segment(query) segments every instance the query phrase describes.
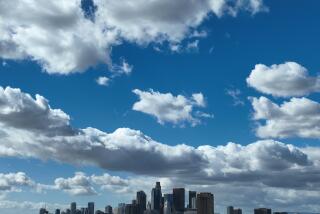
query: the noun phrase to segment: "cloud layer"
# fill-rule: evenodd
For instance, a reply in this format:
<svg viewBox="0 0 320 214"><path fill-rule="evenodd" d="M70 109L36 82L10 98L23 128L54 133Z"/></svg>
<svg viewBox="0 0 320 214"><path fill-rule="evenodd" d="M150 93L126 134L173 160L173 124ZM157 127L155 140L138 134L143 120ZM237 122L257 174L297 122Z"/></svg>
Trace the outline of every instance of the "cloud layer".
<svg viewBox="0 0 320 214"><path fill-rule="evenodd" d="M257 64L249 76L246 81L248 85L263 93L272 95L278 97L283 97L302 96L307 95L313 92L320 92L320 79L318 76L314 77L310 76L307 69L299 64L295 62L287 62L279 65L276 64L269 66L262 64Z"/></svg>
<svg viewBox="0 0 320 214"><path fill-rule="evenodd" d="M93 128L78 129L70 126L67 114L60 110L52 109L47 102L39 102L31 96L17 89L7 88L0 90L0 102L3 110L0 115L7 120L0 120L0 156L11 156L24 158L31 157L39 159L49 159L79 165L94 165L105 169L125 171L139 175L160 176L164 177L168 176L183 179L188 183L196 181L200 183L231 182L259 182L271 186L284 185L288 186L290 183L277 184L278 180L274 176L286 175L315 166L317 158L311 161L307 154L296 147L271 140L259 141L243 146L233 143L216 147L205 145L196 148L183 144L171 146L156 141L139 131L126 128L120 128L111 133L107 133ZM56 180L56 186L67 191L77 186L77 182L87 183L80 173L75 179L67 180ZM30 115L41 115L42 120L51 125L43 125L42 129L36 128L29 128L24 124L38 124L39 117L16 117L15 111L25 112L27 108L33 110ZM293 181L294 185L303 186L309 180L305 178L304 180ZM203 103L201 97L194 96L199 104ZM59 112L59 117L52 117L52 112ZM37 107L29 108L39 103L42 108ZM258 112L256 118L262 117L262 113ZM43 114L43 109L46 109L46 114ZM63 130L73 130L68 133Z"/></svg>
<svg viewBox="0 0 320 214"><path fill-rule="evenodd" d="M258 125L256 132L257 136L264 138L286 138L290 137L313 138L320 138L320 104L307 98L292 98L288 101L280 105L277 104L265 97L258 98L252 98L251 100L254 111L253 120L264 121L264 123Z"/></svg>
<svg viewBox="0 0 320 214"><path fill-rule="evenodd" d="M110 56L111 49L122 42L127 41L139 44L157 43L162 45L162 42L177 43L191 35L195 35L196 29L208 15L212 13L219 17L225 14L235 15L242 10L248 11L253 14L265 10L262 0L251 0L247 1L237 0L230 1L206 0L197 1L189 0L185 1L181 0L176 1L164 0L148 1L138 0L133 4L130 0L120 1L114 0L106 2L101 0L94 0L90 7L85 9L80 0L72 0L66 1L60 0L48 3L44 0L20 0L15 2L9 1L0 1L0 8L0 58L12 60L29 59L38 62L46 72L51 73L66 74L84 71L89 67L94 66L99 63L108 64L112 71L113 66Z"/></svg>
<svg viewBox="0 0 320 214"><path fill-rule="evenodd" d="M52 184L37 184L24 174L0 174L0 186L3 191L12 191L16 188L27 186L44 190L62 191L72 195L93 195L102 190L118 193L131 193L136 190L133 186L148 190L156 179L160 179L169 190L172 186L185 186L192 189L214 192L227 202L231 203L236 191L242 198L236 197L238 204L249 207L248 199L254 197L257 201L250 203L255 205L271 203L279 207L287 207L301 201L304 197L308 199L308 209L316 210L317 206L320 188L320 147L306 147L302 148L272 140L257 141L246 145L231 143L219 146L204 145L195 147L182 144L170 145L156 141L139 131L121 127L110 134L93 128L78 129L70 125L69 116L61 110L51 108L47 100L39 95L34 98L18 89L7 88L0 89L0 101L1 107L0 118L6 118L0 121L0 157L34 158L43 160L47 159L77 165L94 166L109 170L127 171L131 177L123 178L108 174L96 175L87 175L80 172L69 178L56 178ZM281 115L287 107L277 106L267 101L267 108L272 106L272 111L267 110L272 116L274 111ZM27 112L31 115L38 115L31 117L17 117L16 112ZM266 117L264 111L258 111L256 118ZM200 96L194 96L194 102L203 103ZM261 98L253 101L259 104L267 98ZM36 124L40 121L44 122L41 127ZM29 128L27 124L35 125Z"/></svg>
<svg viewBox="0 0 320 214"><path fill-rule="evenodd" d="M204 97L202 93L194 93L190 98L180 95L175 96L170 93L162 93L155 91L151 90L147 91L143 91L136 89L132 92L139 96L139 100L134 104L132 108L133 110L142 112L150 115L156 118L158 123L162 124L167 123L171 123L175 125L182 126L189 122L193 126L200 124L203 117L208 118L212 117L212 115L202 112L193 110L195 109L193 108L206 107L206 102Z"/></svg>

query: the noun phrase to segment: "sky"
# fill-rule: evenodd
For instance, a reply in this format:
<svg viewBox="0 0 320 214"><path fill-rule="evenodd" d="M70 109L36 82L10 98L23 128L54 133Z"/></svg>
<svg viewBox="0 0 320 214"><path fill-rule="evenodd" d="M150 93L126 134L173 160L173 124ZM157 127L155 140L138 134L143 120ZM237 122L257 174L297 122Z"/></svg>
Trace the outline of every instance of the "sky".
<svg viewBox="0 0 320 214"><path fill-rule="evenodd" d="M0 213L10 214L22 211L27 214L37 213L39 208L45 206L51 211L57 208L65 208L75 200L80 208L93 200L99 210L108 204L115 206L121 202L129 203L135 196L135 191L144 190L150 201L150 192L156 181L160 181L164 192L170 192L173 187L184 187L188 190L209 191L215 195L215 212L226 213L225 207L231 205L242 208L245 213L253 213L253 207L270 207L275 211L319 212L320 186L320 108L319 99L320 85L318 51L320 47L319 1L275 0L138 0L134 1L72 0L67 1L23 0L10 1L0 0Z"/></svg>

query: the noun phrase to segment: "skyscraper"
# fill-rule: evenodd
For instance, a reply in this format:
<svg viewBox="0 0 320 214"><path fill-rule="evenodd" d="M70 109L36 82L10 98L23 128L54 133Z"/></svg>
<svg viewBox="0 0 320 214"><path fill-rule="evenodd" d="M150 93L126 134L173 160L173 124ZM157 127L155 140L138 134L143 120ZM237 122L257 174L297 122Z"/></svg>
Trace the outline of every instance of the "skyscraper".
<svg viewBox="0 0 320 214"><path fill-rule="evenodd" d="M94 214L94 202L89 202L88 205L88 214Z"/></svg>
<svg viewBox="0 0 320 214"><path fill-rule="evenodd" d="M70 206L71 214L76 214L76 202L72 202Z"/></svg>
<svg viewBox="0 0 320 214"><path fill-rule="evenodd" d="M227 214L234 214L234 210L233 206L228 206L227 209Z"/></svg>
<svg viewBox="0 0 320 214"><path fill-rule="evenodd" d="M172 212L173 199L173 195L171 194L164 194L164 204L163 213L166 214L171 214Z"/></svg>
<svg viewBox="0 0 320 214"><path fill-rule="evenodd" d="M181 212L183 212L185 207L185 189L183 188L174 188L173 191L173 205L174 211Z"/></svg>
<svg viewBox="0 0 320 214"><path fill-rule="evenodd" d="M233 214L242 214L242 209L238 208L239 209L234 209Z"/></svg>
<svg viewBox="0 0 320 214"><path fill-rule="evenodd" d="M39 214L48 214L48 212L45 208L41 208L39 211Z"/></svg>
<svg viewBox="0 0 320 214"><path fill-rule="evenodd" d="M254 214L271 214L271 209L267 208L258 208L254 209Z"/></svg>
<svg viewBox="0 0 320 214"><path fill-rule="evenodd" d="M118 206L118 214L125 214L125 204L123 203L119 203Z"/></svg>
<svg viewBox="0 0 320 214"><path fill-rule="evenodd" d="M81 208L81 214L88 214L88 209L86 208Z"/></svg>
<svg viewBox="0 0 320 214"><path fill-rule="evenodd" d="M160 209L162 194L161 189L160 182L156 182L156 184L155 188L152 189L151 194L151 209L154 210L160 211Z"/></svg>
<svg viewBox="0 0 320 214"><path fill-rule="evenodd" d="M113 214L112 207L113 206L107 205L105 208L105 214Z"/></svg>
<svg viewBox="0 0 320 214"><path fill-rule="evenodd" d="M55 212L55 214L60 214L60 209L56 209Z"/></svg>
<svg viewBox="0 0 320 214"><path fill-rule="evenodd" d="M214 198L213 194L209 193L199 193L197 196L197 214L214 214Z"/></svg>
<svg viewBox="0 0 320 214"><path fill-rule="evenodd" d="M189 201L188 208L193 209L197 208L196 207L196 203L195 205L196 199L196 191L189 191Z"/></svg>
<svg viewBox="0 0 320 214"><path fill-rule="evenodd" d="M146 195L144 191L138 191L136 195L136 199L137 203L139 206L139 213L142 214L143 214L143 213L146 209Z"/></svg>
<svg viewBox="0 0 320 214"><path fill-rule="evenodd" d="M138 214L138 205L137 203L133 203L131 204L126 204L125 207L125 214Z"/></svg>

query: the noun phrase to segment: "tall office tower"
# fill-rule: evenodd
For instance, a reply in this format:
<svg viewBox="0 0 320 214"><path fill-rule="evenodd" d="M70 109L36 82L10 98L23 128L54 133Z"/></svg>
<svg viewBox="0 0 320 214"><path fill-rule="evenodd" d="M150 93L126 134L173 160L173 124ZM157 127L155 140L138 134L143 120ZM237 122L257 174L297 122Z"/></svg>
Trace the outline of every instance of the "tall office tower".
<svg viewBox="0 0 320 214"><path fill-rule="evenodd" d="M152 189L151 194L151 209L154 210L160 211L160 209L162 194L161 189L160 182L156 182L156 184L155 188Z"/></svg>
<svg viewBox="0 0 320 214"><path fill-rule="evenodd" d="M126 204L125 207L125 214L138 214L138 204Z"/></svg>
<svg viewBox="0 0 320 214"><path fill-rule="evenodd" d="M242 209L238 208L239 209L234 209L233 214L242 214Z"/></svg>
<svg viewBox="0 0 320 214"><path fill-rule="evenodd" d="M146 195L144 191L138 191L136 194L136 199L137 203L139 206L139 213L142 214L143 214L146 209Z"/></svg>
<svg viewBox="0 0 320 214"><path fill-rule="evenodd" d="M132 213L130 214L141 214L140 211L139 207L140 209L138 202L137 204L137 200L132 200L132 205L131 203L132 207Z"/></svg>
<svg viewBox="0 0 320 214"><path fill-rule="evenodd" d="M196 209L196 197L195 197L193 198L192 199L192 209Z"/></svg>
<svg viewBox="0 0 320 214"><path fill-rule="evenodd" d="M113 206L107 205L105 208L105 214L113 214L112 207Z"/></svg>
<svg viewBox="0 0 320 214"><path fill-rule="evenodd" d="M66 214L71 214L71 210L70 209L66 209Z"/></svg>
<svg viewBox="0 0 320 214"><path fill-rule="evenodd" d="M196 202L196 191L189 191L189 201L188 208L193 209L197 208L196 207L195 200Z"/></svg>
<svg viewBox="0 0 320 214"><path fill-rule="evenodd" d="M72 202L70 206L71 214L76 214L76 202Z"/></svg>
<svg viewBox="0 0 320 214"><path fill-rule="evenodd" d="M171 194L164 194L164 203L163 214L171 214L172 212L173 199L173 195Z"/></svg>
<svg viewBox="0 0 320 214"><path fill-rule="evenodd" d="M254 214L271 214L271 209L267 208L258 208L254 209Z"/></svg>
<svg viewBox="0 0 320 214"><path fill-rule="evenodd" d="M60 214L60 209L56 209L55 212L55 214Z"/></svg>
<svg viewBox="0 0 320 214"><path fill-rule="evenodd" d="M160 203L160 214L163 214L164 204L164 198L162 195Z"/></svg>
<svg viewBox="0 0 320 214"><path fill-rule="evenodd" d="M81 214L86 214L86 208L81 208Z"/></svg>
<svg viewBox="0 0 320 214"><path fill-rule="evenodd" d="M174 188L173 191L173 207L174 211L179 212L183 212L185 207L185 189L183 188Z"/></svg>
<svg viewBox="0 0 320 214"><path fill-rule="evenodd" d="M205 193L199 193L197 196L197 214L214 214L214 198L213 194L204 192Z"/></svg>
<svg viewBox="0 0 320 214"><path fill-rule="evenodd" d="M88 205L88 214L94 214L94 202L89 202Z"/></svg>
<svg viewBox="0 0 320 214"><path fill-rule="evenodd" d="M123 203L119 203L118 206L118 214L125 214L125 204Z"/></svg>
<svg viewBox="0 0 320 214"><path fill-rule="evenodd" d="M234 210L233 206L228 206L227 209L227 214L234 214Z"/></svg>
<svg viewBox="0 0 320 214"><path fill-rule="evenodd" d="M39 211L39 214L47 214L48 212L45 208L41 208Z"/></svg>

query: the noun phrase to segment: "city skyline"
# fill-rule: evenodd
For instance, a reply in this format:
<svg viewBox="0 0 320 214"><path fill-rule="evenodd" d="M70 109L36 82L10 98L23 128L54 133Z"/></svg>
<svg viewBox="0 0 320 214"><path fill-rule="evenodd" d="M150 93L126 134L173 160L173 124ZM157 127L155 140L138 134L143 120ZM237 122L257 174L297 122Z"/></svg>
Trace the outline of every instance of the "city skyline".
<svg viewBox="0 0 320 214"><path fill-rule="evenodd" d="M146 194L142 189L136 193L136 198L132 199L131 203L126 203L122 202L118 203L118 206L105 205L104 209L95 208L94 202L89 202L87 207L77 206L76 202L71 202L70 207L68 208L56 208L51 212L44 207L39 209L39 214L105 214L185 214L215 214L214 207L214 195L209 192L198 192L191 190L188 191L188 198L189 203L186 203L185 194L186 193L184 188L173 188L171 192L162 194L161 191L161 183L157 181L155 187L151 189L150 200L147 200ZM253 209L254 214L281 214L298 213L300 212L277 211L272 212L272 208L263 208L261 207ZM235 208L231 205L226 207L226 214L242 214L242 208ZM194 205L193 198L196 201ZM154 191L160 192L158 194Z"/></svg>
<svg viewBox="0 0 320 214"><path fill-rule="evenodd" d="M132 204L127 210L144 209L144 205L138 208L134 205L150 200L150 209L160 211L165 203L167 212L173 208L180 212L191 203L189 210L197 207L197 195L193 191L213 194L215 213L226 214L228 209L234 214L253 214L255 208L270 208L274 211L287 211L320 213L320 67L318 53L320 47L319 0L61 0L0 0L0 214L37 214L41 208L70 207L73 201L78 206L87 207L89 202L94 202L95 207L104 211L105 204L118 207L118 203ZM203 193L203 204L212 195ZM202 214L212 209L208 206ZM265 213L269 210L256 210Z"/></svg>

